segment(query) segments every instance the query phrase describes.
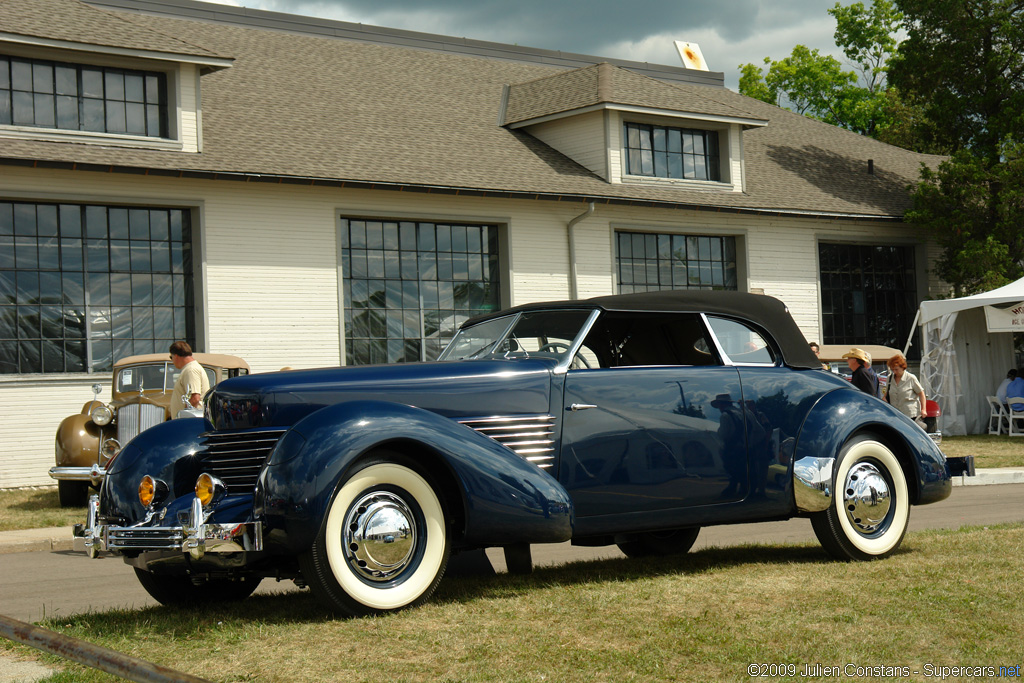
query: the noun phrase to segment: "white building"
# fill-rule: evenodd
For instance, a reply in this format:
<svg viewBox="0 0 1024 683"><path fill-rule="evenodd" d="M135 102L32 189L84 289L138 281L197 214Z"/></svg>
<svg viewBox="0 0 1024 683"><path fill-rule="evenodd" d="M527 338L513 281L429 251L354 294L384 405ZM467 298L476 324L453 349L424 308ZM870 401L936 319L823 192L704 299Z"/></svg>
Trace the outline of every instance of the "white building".
<svg viewBox="0 0 1024 683"><path fill-rule="evenodd" d="M919 301L945 288L927 272L939 249L926 233L901 222L919 166L939 159L901 150L733 93L718 73L620 61L179 0L20 0L0 3L0 439L8 445L0 488L50 483L54 432L62 418L79 411L95 382L109 390L112 358L163 350L175 339L187 339L196 350L241 355L255 371L432 358L457 323L477 311L535 301L684 286L760 291L785 301L809 340L902 345Z"/></svg>

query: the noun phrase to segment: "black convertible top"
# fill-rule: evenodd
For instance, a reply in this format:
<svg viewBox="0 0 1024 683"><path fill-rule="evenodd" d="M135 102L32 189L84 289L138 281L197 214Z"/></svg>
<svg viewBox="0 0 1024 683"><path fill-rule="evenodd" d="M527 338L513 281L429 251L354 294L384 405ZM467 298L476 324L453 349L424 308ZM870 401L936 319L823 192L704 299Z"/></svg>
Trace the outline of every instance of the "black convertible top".
<svg viewBox="0 0 1024 683"><path fill-rule="evenodd" d="M783 302L770 296L742 292L701 290L668 290L662 291L604 296L581 300L568 300L530 303L475 317L463 323L462 327L468 327L484 321L518 312L571 308L591 309L597 307L607 311L626 312L683 312L711 314L748 321L762 328L770 334L780 346L785 364L792 367L821 369L821 362L810 349L808 343Z"/></svg>

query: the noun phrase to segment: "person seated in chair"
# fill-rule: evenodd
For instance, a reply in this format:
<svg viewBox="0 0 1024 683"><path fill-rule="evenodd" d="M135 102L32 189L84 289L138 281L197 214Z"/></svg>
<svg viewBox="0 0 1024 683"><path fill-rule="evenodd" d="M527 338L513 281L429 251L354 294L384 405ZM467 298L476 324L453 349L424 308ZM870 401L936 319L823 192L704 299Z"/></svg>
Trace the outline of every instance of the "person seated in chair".
<svg viewBox="0 0 1024 683"><path fill-rule="evenodd" d="M1007 373L1006 377L1002 381L997 389L996 396L999 402L1004 405L1006 404L1007 390L1010 384L1017 376L1017 369L1010 369Z"/></svg>
<svg viewBox="0 0 1024 683"><path fill-rule="evenodd" d="M1024 369L1018 369L1016 378L1007 386L1005 399L1024 397ZM1009 404L1009 408L1014 411L1024 411L1024 403L1020 402L1014 402Z"/></svg>

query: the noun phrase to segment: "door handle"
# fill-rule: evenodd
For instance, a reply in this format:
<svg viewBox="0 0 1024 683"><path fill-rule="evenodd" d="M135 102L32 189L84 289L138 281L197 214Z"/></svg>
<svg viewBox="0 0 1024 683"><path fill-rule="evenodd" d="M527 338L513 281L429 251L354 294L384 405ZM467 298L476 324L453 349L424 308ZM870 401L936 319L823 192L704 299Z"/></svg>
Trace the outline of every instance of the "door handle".
<svg viewBox="0 0 1024 683"><path fill-rule="evenodd" d="M572 412L576 412L580 410L584 410L599 407L592 404L588 404L572 403L569 408Z"/></svg>

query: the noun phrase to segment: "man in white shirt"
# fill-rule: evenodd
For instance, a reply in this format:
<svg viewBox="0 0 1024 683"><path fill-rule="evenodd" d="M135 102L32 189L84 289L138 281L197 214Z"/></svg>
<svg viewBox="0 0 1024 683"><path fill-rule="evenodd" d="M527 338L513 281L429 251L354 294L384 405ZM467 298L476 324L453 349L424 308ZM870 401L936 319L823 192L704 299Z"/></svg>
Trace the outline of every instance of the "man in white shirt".
<svg viewBox="0 0 1024 683"><path fill-rule="evenodd" d="M192 350L188 343L183 341L175 341L170 348L171 359L176 369L181 371L173 389L170 406L171 417L176 417L179 411L187 407L183 401L183 396L192 408L198 408L201 404L202 398L210 389L209 380L205 371L198 361L194 360Z"/></svg>
<svg viewBox="0 0 1024 683"><path fill-rule="evenodd" d="M1000 383L996 394L998 401L1002 404L1006 404L1007 389L1010 384L1017 376L1017 372L1014 368L1008 371L1005 379Z"/></svg>

